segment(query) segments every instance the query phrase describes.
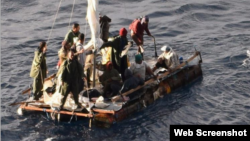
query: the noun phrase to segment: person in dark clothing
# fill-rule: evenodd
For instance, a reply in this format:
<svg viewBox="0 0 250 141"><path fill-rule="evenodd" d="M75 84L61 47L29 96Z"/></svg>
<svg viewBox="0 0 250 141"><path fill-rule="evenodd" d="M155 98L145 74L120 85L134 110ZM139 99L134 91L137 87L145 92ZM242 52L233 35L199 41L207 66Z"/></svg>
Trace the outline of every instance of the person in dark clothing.
<svg viewBox="0 0 250 141"><path fill-rule="evenodd" d="M99 17L100 29L100 38L104 41L102 42L107 42L109 37L109 29L110 25L108 24L112 21L111 20L108 16L104 15L105 16L101 16Z"/></svg>
<svg viewBox="0 0 250 141"><path fill-rule="evenodd" d="M107 47L111 47L112 48L111 53L111 61L113 65L114 68L121 74L123 82L125 80L124 73L124 72L128 67L128 60L127 55L121 56L122 51L126 48L127 45L131 45L131 43L128 44L127 35L127 30L125 28L121 28L119 32L119 36L114 37L114 40L112 41L107 42L102 45L100 49Z"/></svg>
<svg viewBox="0 0 250 141"><path fill-rule="evenodd" d="M99 79L103 86L104 86L104 90L103 95L105 98L108 97L113 96L111 95L116 95L119 91L121 87L122 83L121 85L121 78L118 71L112 67L114 66L112 64L110 61L106 63L105 69L103 74Z"/></svg>
<svg viewBox="0 0 250 141"><path fill-rule="evenodd" d="M130 69L126 69L125 72L125 76L126 80L125 80L123 85L120 91L121 93L121 94L126 92L130 90L135 88L140 85L144 85L144 80L141 78L137 77L133 75ZM139 92L134 92L128 95L129 99L133 99L138 93Z"/></svg>
<svg viewBox="0 0 250 141"><path fill-rule="evenodd" d="M40 42L40 47L39 45L38 50L35 51L34 59L33 60L31 69L30 73L30 77L34 78L33 84L33 88L34 98L35 100L39 100L39 99L42 95L43 92L42 92L44 80L47 76L48 70L47 72L46 55L47 47L46 42Z"/></svg>
<svg viewBox="0 0 250 141"><path fill-rule="evenodd" d="M60 109L62 109L69 93L72 92L76 106L77 104L79 109L80 105L78 101L79 87L79 79L83 79L84 77L83 68L82 66L74 55L75 51L76 52L74 49L70 49L70 50L67 55L67 59L64 61L62 73L62 78L61 76L62 82L62 88L61 93L63 96L61 103Z"/></svg>

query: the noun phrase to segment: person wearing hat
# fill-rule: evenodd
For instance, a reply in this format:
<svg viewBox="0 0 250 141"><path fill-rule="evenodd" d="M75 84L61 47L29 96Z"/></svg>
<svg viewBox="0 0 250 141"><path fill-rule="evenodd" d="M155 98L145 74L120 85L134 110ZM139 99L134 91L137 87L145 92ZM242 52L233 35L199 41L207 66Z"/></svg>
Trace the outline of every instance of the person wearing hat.
<svg viewBox="0 0 250 141"><path fill-rule="evenodd" d="M129 28L131 31L131 37L134 41L138 47L138 53L141 53L142 55L142 59L143 57L143 51L144 53L143 44L143 40L144 30L145 30L148 36L152 36L148 28L149 19L148 16L143 16L142 18L134 20L130 25Z"/></svg>
<svg viewBox="0 0 250 141"><path fill-rule="evenodd" d="M153 70L153 72L157 69L161 67L168 69L169 72L170 70L170 72L174 69L179 65L180 65L179 58L177 54L173 51L173 49L166 45L161 48L161 49L163 52L158 58L157 62L154 67Z"/></svg>
<svg viewBox="0 0 250 141"><path fill-rule="evenodd" d="M61 100L61 104L60 109L63 109L63 107L69 93L71 92L73 95L74 100L76 105L78 105L77 109L78 108L80 108L80 105L78 101L78 95L80 91L79 88L79 79L84 79L85 76L83 72L83 68L81 64L79 63L77 59L74 55L75 52L76 54L76 50L72 48L68 51L67 56L67 58L64 62L62 66L61 84L62 86L61 93L63 97Z"/></svg>
<svg viewBox="0 0 250 141"><path fill-rule="evenodd" d="M33 85L34 100L39 100L39 99L42 95L43 92L42 92L44 80L47 76L48 70L47 72L46 55L47 47L46 42L42 41L44 42L40 42L40 46L38 48L35 52L34 58L32 64L31 70L30 73L30 77L34 78Z"/></svg>
<svg viewBox="0 0 250 141"><path fill-rule="evenodd" d="M132 45L132 43L130 42L128 42L127 36L127 32L126 28L121 28L119 32L119 35L114 37L114 39L103 44L100 48L100 50L106 47L111 47L111 61L113 65L114 68L121 74L123 82L125 79L124 73L128 66L128 59L127 55L125 55L121 56L123 50L124 50L128 47Z"/></svg>
<svg viewBox="0 0 250 141"><path fill-rule="evenodd" d="M131 63L130 69L133 75L143 79L145 82L146 76L146 74L152 75L155 79L156 77L155 75L149 66L146 62L142 60L142 58L141 54L137 54L135 57L135 63Z"/></svg>

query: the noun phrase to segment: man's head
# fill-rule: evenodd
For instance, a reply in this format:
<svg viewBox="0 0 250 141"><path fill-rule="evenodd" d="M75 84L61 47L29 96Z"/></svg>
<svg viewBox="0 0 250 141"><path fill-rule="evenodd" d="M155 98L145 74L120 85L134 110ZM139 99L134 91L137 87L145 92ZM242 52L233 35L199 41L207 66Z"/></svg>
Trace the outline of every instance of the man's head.
<svg viewBox="0 0 250 141"><path fill-rule="evenodd" d="M137 64L141 64L142 62L142 58L141 54L137 54L135 57L135 61Z"/></svg>
<svg viewBox="0 0 250 141"><path fill-rule="evenodd" d="M119 32L119 35L123 37L126 37L127 36L127 32L126 28L121 28Z"/></svg>
<svg viewBox="0 0 250 141"><path fill-rule="evenodd" d="M45 41L44 41L40 42L40 44L38 50L41 52L46 52L47 50L47 45Z"/></svg>
<svg viewBox="0 0 250 141"><path fill-rule="evenodd" d="M78 37L81 43L84 42L85 35L82 33L81 34L80 33Z"/></svg>
<svg viewBox="0 0 250 141"><path fill-rule="evenodd" d="M75 34L76 33L80 31L80 25L78 23L74 23L72 26L72 30Z"/></svg>
<svg viewBox="0 0 250 141"><path fill-rule="evenodd" d="M149 19L148 16L143 16L141 20L141 24L142 23L148 24L149 23Z"/></svg>

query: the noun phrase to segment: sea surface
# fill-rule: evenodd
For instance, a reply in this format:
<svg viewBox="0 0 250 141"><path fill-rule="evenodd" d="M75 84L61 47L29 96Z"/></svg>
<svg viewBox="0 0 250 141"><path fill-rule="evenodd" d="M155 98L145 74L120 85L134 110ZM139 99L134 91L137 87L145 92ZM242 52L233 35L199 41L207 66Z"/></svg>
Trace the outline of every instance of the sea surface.
<svg viewBox="0 0 250 141"><path fill-rule="evenodd" d="M250 0L244 0L130 0L100 0L98 10L102 15L107 14L112 20L110 30L111 35L117 35L122 27L128 28L132 20L142 15L149 15L149 28L156 41L157 53L161 54L160 48L164 45L169 45L181 56L187 59L196 50L200 51L203 59L202 68L204 77L191 84L177 90L139 112L134 114L129 118L108 128L89 127L89 120L74 120L70 123L64 122L57 123L47 117L45 113L26 113L22 116L17 115L18 106L8 106L14 102L27 100L27 95L21 95L21 91L27 88L33 82L29 75L35 48L39 46L40 41L48 41L47 62L50 74L55 73L58 59L57 52L65 35L69 31L71 22L78 22L81 27L80 31L86 34L86 41L90 40L90 29L85 19L87 0L76 0L73 5L73 0L59 0L1 0L1 141L40 141L79 140L108 141L112 140L161 141L168 141L170 137L170 125L176 124L181 125L185 124L198 125L220 125L224 124L235 125L250 125L250 68L247 52L250 48ZM155 62L154 53L154 43L152 38L145 36L145 59L151 66ZM134 60L133 56L137 50L135 46L129 51L130 61ZM74 6L73 14L71 11Z"/></svg>

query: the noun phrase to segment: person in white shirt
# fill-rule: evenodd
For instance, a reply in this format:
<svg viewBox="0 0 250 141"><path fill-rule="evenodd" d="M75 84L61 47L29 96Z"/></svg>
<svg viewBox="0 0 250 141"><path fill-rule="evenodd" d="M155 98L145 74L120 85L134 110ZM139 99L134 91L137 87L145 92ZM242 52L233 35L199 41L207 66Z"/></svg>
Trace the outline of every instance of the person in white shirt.
<svg viewBox="0 0 250 141"><path fill-rule="evenodd" d="M146 77L146 74L152 75L155 79L156 77L150 67L146 62L142 60L142 58L141 54L137 54L135 57L135 63L131 63L130 69L133 75L141 78L145 81Z"/></svg>
<svg viewBox="0 0 250 141"><path fill-rule="evenodd" d="M164 46L160 49L164 52L158 57L158 60L153 69L152 68L153 72L157 69L161 67L168 69L169 73L170 72L174 69L179 65L180 65L179 58L177 54L173 51L173 49L168 46Z"/></svg>
<svg viewBox="0 0 250 141"><path fill-rule="evenodd" d="M85 56L83 45L85 36L82 32L80 35L79 33L78 39L79 39L77 43L76 42L76 47L77 55L76 53L79 62L83 67L84 69L86 54Z"/></svg>
<svg viewBox="0 0 250 141"><path fill-rule="evenodd" d="M84 73L87 77L89 83L90 79L92 82L91 78L93 78L93 68L92 64L93 64L94 53L93 53L94 51L92 47L84 46L85 36L82 32L80 35L79 33L78 39L79 39L75 46L76 51L78 51L73 55L77 56L79 63L83 66L84 70ZM99 47L103 43L101 39L99 40L97 40L96 46ZM96 75L96 79L98 78Z"/></svg>

